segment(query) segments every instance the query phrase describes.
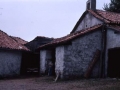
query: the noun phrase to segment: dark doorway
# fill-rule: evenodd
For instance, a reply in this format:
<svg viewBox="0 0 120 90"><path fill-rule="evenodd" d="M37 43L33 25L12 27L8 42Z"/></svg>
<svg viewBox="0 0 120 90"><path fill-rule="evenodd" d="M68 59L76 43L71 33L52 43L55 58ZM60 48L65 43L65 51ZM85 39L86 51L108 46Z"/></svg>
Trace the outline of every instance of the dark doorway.
<svg viewBox="0 0 120 90"><path fill-rule="evenodd" d="M119 77L120 79L120 48L115 48L117 49L112 49L108 50L108 77L114 78L118 78Z"/></svg>
<svg viewBox="0 0 120 90"><path fill-rule="evenodd" d="M55 49L52 49L49 51L50 57L47 61L47 69L46 70L48 75L51 76L55 76Z"/></svg>
<svg viewBox="0 0 120 90"><path fill-rule="evenodd" d="M23 53L22 56L21 69L21 75L29 75L27 76L31 75L29 76L34 75L39 75L39 54L32 53L30 52L26 52L28 53Z"/></svg>
<svg viewBox="0 0 120 90"><path fill-rule="evenodd" d="M52 52L52 59L51 59L53 64L53 68L52 75L55 76L55 59L56 61L55 56L55 49L53 49Z"/></svg>

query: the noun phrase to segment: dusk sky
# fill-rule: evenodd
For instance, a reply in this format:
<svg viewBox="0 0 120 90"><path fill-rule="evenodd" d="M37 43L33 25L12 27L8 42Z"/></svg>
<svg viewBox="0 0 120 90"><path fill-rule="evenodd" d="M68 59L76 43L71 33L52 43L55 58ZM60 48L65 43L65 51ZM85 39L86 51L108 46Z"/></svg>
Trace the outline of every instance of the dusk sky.
<svg viewBox="0 0 120 90"><path fill-rule="evenodd" d="M31 41L32 40L37 36L41 36L52 37L56 38L64 36L70 33L81 16L86 9L86 4L87 0L0 0L0 29L5 32L9 35L19 37L27 41ZM109 0L96 0L97 2L97 9L103 9L104 3L108 3L111 1Z"/></svg>

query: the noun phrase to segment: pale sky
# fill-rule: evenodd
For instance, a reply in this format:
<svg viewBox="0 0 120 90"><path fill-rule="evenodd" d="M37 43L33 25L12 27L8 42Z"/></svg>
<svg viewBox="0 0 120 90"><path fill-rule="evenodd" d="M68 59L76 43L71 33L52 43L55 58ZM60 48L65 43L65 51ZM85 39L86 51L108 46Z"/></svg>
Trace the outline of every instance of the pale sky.
<svg viewBox="0 0 120 90"><path fill-rule="evenodd" d="M70 33L81 16L86 9L86 4L87 0L0 0L0 29L8 34L8 35L15 36L19 37L25 40L29 41L33 40L36 36L41 36L52 37L56 38L64 36ZM109 0L96 0L97 2L97 9L103 9L104 3L108 3L111 1Z"/></svg>

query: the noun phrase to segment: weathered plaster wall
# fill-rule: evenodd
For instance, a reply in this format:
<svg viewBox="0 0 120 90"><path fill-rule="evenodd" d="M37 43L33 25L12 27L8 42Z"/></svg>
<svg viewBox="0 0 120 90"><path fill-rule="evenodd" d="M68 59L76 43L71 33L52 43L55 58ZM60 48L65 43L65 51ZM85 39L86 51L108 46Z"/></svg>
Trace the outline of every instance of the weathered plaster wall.
<svg viewBox="0 0 120 90"><path fill-rule="evenodd" d="M107 68L108 64L107 66L108 62L108 50L114 48L120 47L120 33L115 33L114 34L115 30L109 29L107 31L107 38L106 51L106 58L105 62L106 60L105 70L105 74L107 77Z"/></svg>
<svg viewBox="0 0 120 90"><path fill-rule="evenodd" d="M51 51L47 50L41 50L40 53L40 73L45 73L45 72L47 69L49 60L52 58Z"/></svg>
<svg viewBox="0 0 120 90"><path fill-rule="evenodd" d="M11 76L20 75L20 71L21 61L21 56L22 58L21 52L13 51L8 51L0 50L0 77L4 77Z"/></svg>
<svg viewBox="0 0 120 90"><path fill-rule="evenodd" d="M41 50L40 53L40 73L45 73L46 67L45 68L46 56L46 51L45 50Z"/></svg>
<svg viewBox="0 0 120 90"><path fill-rule="evenodd" d="M115 31L116 30L108 29L107 34L107 47L108 49L118 47L120 47L120 38L119 40L120 36L120 33L114 33Z"/></svg>
<svg viewBox="0 0 120 90"><path fill-rule="evenodd" d="M63 74L64 64L64 46L59 46L61 47L57 47L56 50L56 58L55 67L55 71L56 73L59 72L61 73L61 76L59 77L63 78Z"/></svg>
<svg viewBox="0 0 120 90"><path fill-rule="evenodd" d="M77 29L75 30L78 31L79 31L83 29L91 27L95 25L100 24L103 22L93 16L93 15L89 13L87 14L86 14L82 21L80 23Z"/></svg>
<svg viewBox="0 0 120 90"><path fill-rule="evenodd" d="M72 41L72 45L66 46L64 48L65 52L64 50L64 64L63 75L65 78L78 77L83 77L83 76L85 73L87 69L89 64L93 58L94 55L96 50L97 49L101 50L101 41L102 43L101 39L102 37L100 29L99 31L92 32L86 35L82 36L79 38ZM99 62L101 61L98 61L92 72L91 77L98 77L99 75Z"/></svg>

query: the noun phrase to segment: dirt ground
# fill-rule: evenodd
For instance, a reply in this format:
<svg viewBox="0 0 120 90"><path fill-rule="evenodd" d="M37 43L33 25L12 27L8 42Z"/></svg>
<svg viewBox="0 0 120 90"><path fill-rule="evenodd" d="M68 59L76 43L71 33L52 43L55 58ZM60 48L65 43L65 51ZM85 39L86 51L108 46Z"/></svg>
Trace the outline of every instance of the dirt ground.
<svg viewBox="0 0 120 90"><path fill-rule="evenodd" d="M114 79L86 79L88 80L84 79L74 80L64 81L60 81L60 80L56 82L52 81L55 79L52 77L33 77L29 78L15 79L8 79L10 80L4 79L5 80L0 80L0 90L120 90L120 80Z"/></svg>

